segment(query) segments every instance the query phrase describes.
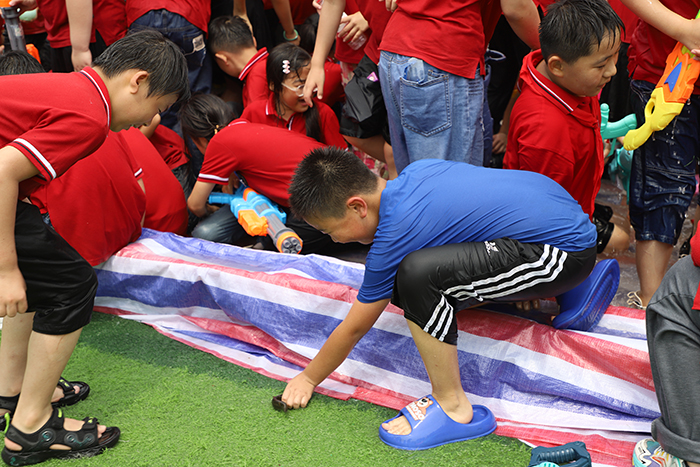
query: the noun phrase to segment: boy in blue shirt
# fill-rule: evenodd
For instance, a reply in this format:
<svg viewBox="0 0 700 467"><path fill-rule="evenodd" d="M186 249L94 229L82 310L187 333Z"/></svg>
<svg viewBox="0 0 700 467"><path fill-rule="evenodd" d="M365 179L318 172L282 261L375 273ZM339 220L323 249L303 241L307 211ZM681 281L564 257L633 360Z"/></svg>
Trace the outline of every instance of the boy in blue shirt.
<svg viewBox="0 0 700 467"><path fill-rule="evenodd" d="M355 156L333 147L313 150L298 167L290 187L290 203L295 214L341 243L355 241L373 245L368 255L363 283L349 312L305 370L288 384L281 399L293 408L306 407L315 387L340 365L358 341L369 330L390 301L404 310L408 325L432 383L432 394L408 405L399 415L381 426L379 435L386 444L402 449L422 449L485 435L495 430L495 418L487 408L470 404L462 388L457 357L456 311L488 301L526 302L557 295L562 312L553 320L554 327L587 330L596 324L614 295L619 272L614 261L606 262L589 277L595 262L596 231L587 216L565 190L544 175L526 172L486 169L459 162L420 160L408 166L395 181L386 181L375 176Z"/></svg>

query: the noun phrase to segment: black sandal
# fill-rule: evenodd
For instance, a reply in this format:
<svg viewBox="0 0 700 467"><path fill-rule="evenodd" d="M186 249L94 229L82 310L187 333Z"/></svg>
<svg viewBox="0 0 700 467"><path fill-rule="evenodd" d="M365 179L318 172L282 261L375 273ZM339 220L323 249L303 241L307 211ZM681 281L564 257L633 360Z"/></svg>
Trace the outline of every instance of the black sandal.
<svg viewBox="0 0 700 467"><path fill-rule="evenodd" d="M58 385L63 390L64 396L56 402L52 402L52 406L56 408L73 405L87 398L90 392L90 388L87 383L79 381L68 381L62 377L59 377ZM75 394L75 386L79 386L79 392Z"/></svg>
<svg viewBox="0 0 700 467"><path fill-rule="evenodd" d="M119 441L120 431L117 427L108 427L100 438L97 431L98 420L89 416L85 418L83 427L77 431L68 431L64 429L64 419L61 408L54 408L51 416L44 426L35 432L29 434L19 431L11 423L4 437L23 447L21 451L15 451L4 448L1 455L4 462L13 466L19 466L36 464L52 458L70 459L95 456L100 454L107 448L113 447ZM64 445L70 447L70 450L50 449L51 445Z"/></svg>
<svg viewBox="0 0 700 467"><path fill-rule="evenodd" d="M57 385L63 390L64 396L56 402L52 402L52 406L56 408L73 405L87 398L90 392L90 387L86 382L76 381L69 382L65 378L60 377ZM12 397L0 396L0 409L4 409L10 411L5 415L0 418L0 432L4 432L7 426L8 418L11 418L15 411L19 398L19 394ZM79 386L79 392L75 394L75 386Z"/></svg>
<svg viewBox="0 0 700 467"><path fill-rule="evenodd" d="M0 431L4 432L7 426L9 421L14 413L19 399L19 394L15 396L9 397L0 396L0 409L4 409L9 411L0 418Z"/></svg>

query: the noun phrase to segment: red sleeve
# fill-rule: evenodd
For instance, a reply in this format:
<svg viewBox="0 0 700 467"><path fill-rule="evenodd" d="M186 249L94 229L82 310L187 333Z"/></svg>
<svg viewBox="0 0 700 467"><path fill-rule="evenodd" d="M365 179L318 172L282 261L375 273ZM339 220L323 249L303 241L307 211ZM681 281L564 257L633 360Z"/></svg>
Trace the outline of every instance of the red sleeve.
<svg viewBox="0 0 700 467"><path fill-rule="evenodd" d="M47 111L39 122L31 129L9 144L22 152L35 166L44 180L50 181L64 173L79 159L97 150L104 142L107 136L108 129L104 123L96 120L90 116L76 112L54 108Z"/></svg>
<svg viewBox="0 0 700 467"><path fill-rule="evenodd" d="M337 102L345 100L344 89L342 83L342 74L340 64L327 60L324 65L325 77L324 85L323 102L332 107Z"/></svg>
<svg viewBox="0 0 700 467"><path fill-rule="evenodd" d="M222 185L228 184L231 174L236 168L236 161L231 152L227 142L226 133L219 133L212 138L207 146L202 167L198 176L197 181Z"/></svg>
<svg viewBox="0 0 700 467"><path fill-rule="evenodd" d="M244 107L253 102L262 99L267 99L270 92L267 81L264 63L260 63L255 65L250 71L245 79L243 87L243 103Z"/></svg>

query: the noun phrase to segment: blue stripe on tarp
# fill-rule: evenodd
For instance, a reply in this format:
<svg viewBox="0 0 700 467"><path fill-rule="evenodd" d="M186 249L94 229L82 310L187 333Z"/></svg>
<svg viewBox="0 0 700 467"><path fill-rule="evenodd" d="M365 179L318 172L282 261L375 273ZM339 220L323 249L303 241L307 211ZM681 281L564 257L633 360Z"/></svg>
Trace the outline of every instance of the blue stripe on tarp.
<svg viewBox="0 0 700 467"><path fill-rule="evenodd" d="M220 265L249 271L272 272L288 269L295 269L318 280L346 285L357 289L361 285L364 274L364 268L330 260L322 256L316 255L298 255L282 254L251 249L234 247L230 245L214 243L194 238L185 238L169 233L163 233L144 228L139 240L150 239L156 241L161 245L179 255L189 255L204 261Z"/></svg>
<svg viewBox="0 0 700 467"><path fill-rule="evenodd" d="M266 349L240 340L223 335L209 332L186 331L162 326L158 326L170 333L196 338L207 342L243 352L256 356L263 357L275 364L299 371L303 370L303 368L278 357Z"/></svg>

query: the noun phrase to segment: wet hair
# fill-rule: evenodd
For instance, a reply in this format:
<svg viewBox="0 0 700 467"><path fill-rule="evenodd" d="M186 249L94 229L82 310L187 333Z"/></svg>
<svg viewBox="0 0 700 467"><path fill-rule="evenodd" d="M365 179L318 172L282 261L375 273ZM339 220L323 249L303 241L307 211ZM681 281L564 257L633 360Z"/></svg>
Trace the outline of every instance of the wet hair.
<svg viewBox="0 0 700 467"><path fill-rule="evenodd" d="M378 177L355 155L345 150L334 147L324 147L312 150L299 164L292 179L289 190L289 200L292 211L298 217L306 219L342 218L345 214L347 200L353 196L373 193L378 188Z"/></svg>
<svg viewBox="0 0 700 467"><path fill-rule="evenodd" d="M43 73L45 71L39 62L31 55L25 51L19 50L14 50L12 51L6 51L4 54L0 55L0 75L14 75L38 73Z"/></svg>
<svg viewBox="0 0 700 467"><path fill-rule="evenodd" d="M185 56L178 46L163 36L160 32L153 30L144 30L127 34L124 38L113 43L93 61L93 67L98 67L109 79L129 70L142 70L148 72L148 89L147 96L153 95L157 96L176 95L179 102L186 100L190 97L188 78L188 70Z"/></svg>
<svg viewBox="0 0 700 467"><path fill-rule="evenodd" d="M249 26L241 17L235 16L220 16L211 21L208 27L208 40L209 50L214 54L220 51L235 53L245 48L255 47L253 36Z"/></svg>
<svg viewBox="0 0 700 467"><path fill-rule="evenodd" d="M286 79L291 76L299 77L300 70L310 64L311 58L310 54L303 49L291 43L284 43L275 47L270 53L267 60L266 70L268 85L271 86L274 95L275 109L277 116L282 114L282 103L280 97L286 88L282 85ZM320 127L318 110L317 105L309 108L305 111L306 131L306 135L324 144ZM284 62L288 60L288 65Z"/></svg>
<svg viewBox="0 0 700 467"><path fill-rule="evenodd" d="M208 141L221 129L227 126L230 122L234 120L235 116L232 110L222 99L215 95L211 94L195 94L186 102L182 104L179 114L182 132L184 137L196 138L203 137Z"/></svg>
<svg viewBox="0 0 700 467"><path fill-rule="evenodd" d="M540 23L539 30L540 45L543 57L545 61L554 55L558 56L567 63L572 64L580 58L590 55L595 49L600 47L603 40L608 40L612 43L624 30L624 24L606 0L560 0L548 6L547 13Z"/></svg>

